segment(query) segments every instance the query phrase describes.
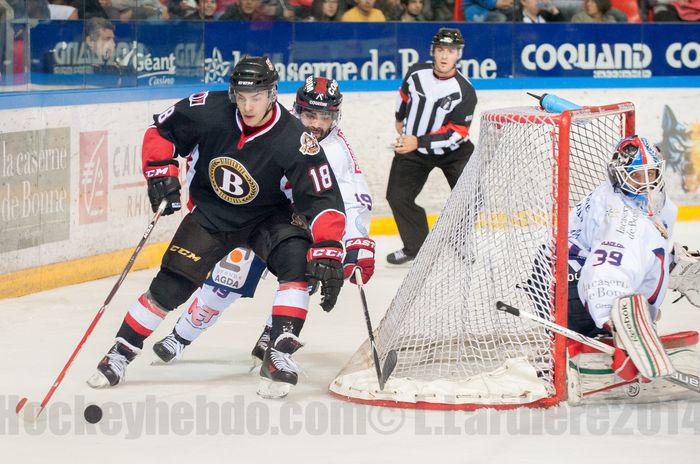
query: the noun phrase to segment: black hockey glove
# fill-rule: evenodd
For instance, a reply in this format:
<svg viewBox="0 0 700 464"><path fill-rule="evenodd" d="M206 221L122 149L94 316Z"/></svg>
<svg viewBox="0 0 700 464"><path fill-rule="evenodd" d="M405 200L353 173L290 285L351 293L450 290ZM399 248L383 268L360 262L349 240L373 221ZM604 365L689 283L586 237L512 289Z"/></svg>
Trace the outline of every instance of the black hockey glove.
<svg viewBox="0 0 700 464"><path fill-rule="evenodd" d="M148 191L149 198L153 212L157 211L163 198L167 200L167 205L162 215L169 215L181 209L180 191L181 186L177 175L170 175L177 172L177 168L173 169L172 165L177 166L177 161L170 160L155 162L149 162L145 171L147 177ZM159 176L161 172L164 174Z"/></svg>
<svg viewBox="0 0 700 464"><path fill-rule="evenodd" d="M320 282L322 297L321 306L325 312L331 311L335 305L338 296L343 283L343 266L342 262L344 253L341 243L336 241L324 241L314 243L308 251L307 256L307 278L314 294Z"/></svg>

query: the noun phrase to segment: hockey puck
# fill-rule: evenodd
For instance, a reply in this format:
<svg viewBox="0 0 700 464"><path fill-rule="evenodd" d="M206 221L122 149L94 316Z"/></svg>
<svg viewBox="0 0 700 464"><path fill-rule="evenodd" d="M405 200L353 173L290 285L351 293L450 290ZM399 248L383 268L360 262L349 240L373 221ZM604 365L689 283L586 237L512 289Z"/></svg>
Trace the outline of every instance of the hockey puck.
<svg viewBox="0 0 700 464"><path fill-rule="evenodd" d="M100 421L103 415L102 409L96 405L92 404L87 406L84 412L84 416L85 420L89 423L94 424Z"/></svg>

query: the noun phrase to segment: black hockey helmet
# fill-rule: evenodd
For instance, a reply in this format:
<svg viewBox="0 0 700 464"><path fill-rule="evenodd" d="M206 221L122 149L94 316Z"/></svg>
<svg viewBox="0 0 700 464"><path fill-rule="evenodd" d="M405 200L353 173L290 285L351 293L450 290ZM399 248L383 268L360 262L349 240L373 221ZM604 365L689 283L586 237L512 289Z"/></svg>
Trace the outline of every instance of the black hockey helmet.
<svg viewBox="0 0 700 464"><path fill-rule="evenodd" d="M438 46L453 47L461 50L465 43L464 39L459 29L455 28L448 28L444 27L439 29L437 33L433 37L431 43L431 56L433 55L434 47Z"/></svg>
<svg viewBox="0 0 700 464"><path fill-rule="evenodd" d="M295 112L300 115L302 110L317 110L326 111L332 113L339 113L343 97L340 92L338 82L334 79L330 79L323 77L313 77L309 76L305 81L303 85L298 89L294 106Z"/></svg>
<svg viewBox="0 0 700 464"><path fill-rule="evenodd" d="M303 85L298 89L294 105L294 110L304 123L303 112L313 112L319 117L330 117L331 123L328 129L321 135L315 134L319 140L325 138L328 134L339 123L341 111L340 111L343 97L339 89L338 81L322 77L313 77L309 76L305 81Z"/></svg>
<svg viewBox="0 0 700 464"><path fill-rule="evenodd" d="M268 90L276 88L277 83L279 76L274 66L271 62L268 57L260 57L245 55L236 63L231 74L230 79L229 93L231 97L234 91L251 90Z"/></svg>

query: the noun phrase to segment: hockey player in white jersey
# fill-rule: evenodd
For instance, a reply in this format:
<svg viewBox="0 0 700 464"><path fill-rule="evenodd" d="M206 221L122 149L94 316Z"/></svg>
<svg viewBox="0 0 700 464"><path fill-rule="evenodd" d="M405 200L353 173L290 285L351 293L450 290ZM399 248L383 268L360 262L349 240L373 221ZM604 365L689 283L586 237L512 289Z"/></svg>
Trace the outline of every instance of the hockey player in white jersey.
<svg viewBox="0 0 700 464"><path fill-rule="evenodd" d="M673 373L673 367L656 332L654 322L658 319L660 308L668 288L677 289L688 295L692 302L693 292L683 291L679 282L685 282L685 288L697 287L697 282L690 286L686 277L674 280L674 263L698 261L674 243L671 239L677 216L677 207L664 192L664 160L659 152L645 137L633 136L622 139L616 147L608 168L609 178L581 201L569 215L569 292L568 325L572 329L589 336L613 334L616 348L612 366L618 376L626 380L636 379L640 373L643 378L662 377ZM686 270L694 267L681 265Z"/></svg>
<svg viewBox="0 0 700 464"><path fill-rule="evenodd" d="M321 77L309 77L297 92L293 111L320 142L340 187L345 205L347 218L344 240L346 252L344 263L344 276L355 284L353 272L356 267L360 268L364 283L369 281L374 271L374 241L368 237L372 198L365 180L358 166L353 152L338 125L341 113L342 94L335 80ZM171 334L155 344L153 349L162 361L168 362L181 358L184 348L218 320L225 309L241 297L252 297L266 267L264 262L249 250L237 248L216 265L210 276L200 290L190 308L181 316ZM252 352L253 356L261 361L270 341L270 318ZM320 191L325 181L323 172L319 171L320 175L316 181ZM291 192L289 185L281 185L282 190L289 196ZM283 368L296 370L295 366L287 366Z"/></svg>

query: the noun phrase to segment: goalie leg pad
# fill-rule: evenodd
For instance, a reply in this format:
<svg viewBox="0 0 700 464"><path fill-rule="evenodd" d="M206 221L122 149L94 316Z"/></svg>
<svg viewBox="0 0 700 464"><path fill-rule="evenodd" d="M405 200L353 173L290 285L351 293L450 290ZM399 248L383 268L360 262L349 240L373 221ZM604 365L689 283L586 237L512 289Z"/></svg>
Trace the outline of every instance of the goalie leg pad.
<svg viewBox="0 0 700 464"><path fill-rule="evenodd" d="M672 364L658 336L651 320L647 302L640 294L636 294L619 298L614 302L611 312L611 318L615 328L616 344L626 351L641 375L650 379L666 376L675 372Z"/></svg>

